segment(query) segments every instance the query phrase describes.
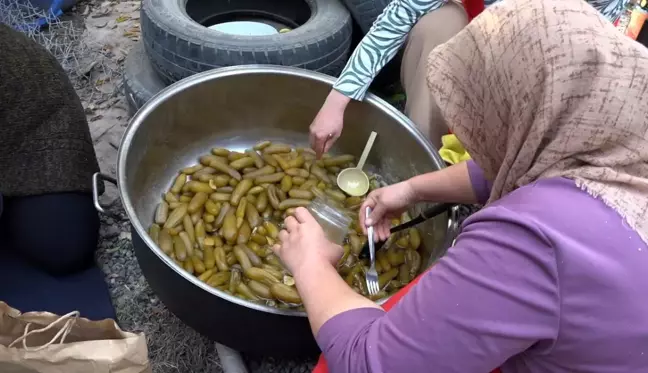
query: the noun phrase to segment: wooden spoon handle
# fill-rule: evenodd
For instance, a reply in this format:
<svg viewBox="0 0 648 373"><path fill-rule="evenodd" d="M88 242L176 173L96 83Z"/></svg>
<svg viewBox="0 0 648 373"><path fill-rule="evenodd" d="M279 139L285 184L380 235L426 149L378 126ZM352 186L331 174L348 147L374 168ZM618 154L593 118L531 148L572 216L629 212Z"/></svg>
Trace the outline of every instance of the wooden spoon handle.
<svg viewBox="0 0 648 373"><path fill-rule="evenodd" d="M356 167L359 169L362 169L364 165L372 147L374 142L377 135L377 133L373 131L372 131L364 149L360 159Z"/></svg>

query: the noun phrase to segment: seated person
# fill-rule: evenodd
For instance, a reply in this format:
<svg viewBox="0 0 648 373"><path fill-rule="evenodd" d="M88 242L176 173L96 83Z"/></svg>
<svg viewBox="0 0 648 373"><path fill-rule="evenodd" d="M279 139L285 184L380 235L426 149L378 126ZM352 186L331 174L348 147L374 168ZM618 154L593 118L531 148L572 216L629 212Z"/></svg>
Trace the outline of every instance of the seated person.
<svg viewBox="0 0 648 373"><path fill-rule="evenodd" d="M93 261L98 240L99 218L93 206L91 187L92 175L99 169L83 108L69 79L54 57L39 45L22 34L0 23L0 124L0 300L22 311L47 311L62 314L78 309L82 316L93 319L115 318L103 274Z"/></svg>

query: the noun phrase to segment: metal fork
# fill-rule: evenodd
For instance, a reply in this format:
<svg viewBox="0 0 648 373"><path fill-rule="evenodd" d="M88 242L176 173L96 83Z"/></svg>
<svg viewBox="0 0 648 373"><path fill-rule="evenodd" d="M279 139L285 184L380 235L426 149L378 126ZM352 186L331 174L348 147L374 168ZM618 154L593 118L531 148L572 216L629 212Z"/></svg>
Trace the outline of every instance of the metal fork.
<svg viewBox="0 0 648 373"><path fill-rule="evenodd" d="M380 289L378 278L378 274L376 270L375 262L376 258L375 252L374 231L374 226L368 226L367 230L369 246L370 260L370 267L366 274L366 279L367 289L370 295L374 295L378 293ZM371 212L371 208L367 206L366 213L366 218L369 218Z"/></svg>

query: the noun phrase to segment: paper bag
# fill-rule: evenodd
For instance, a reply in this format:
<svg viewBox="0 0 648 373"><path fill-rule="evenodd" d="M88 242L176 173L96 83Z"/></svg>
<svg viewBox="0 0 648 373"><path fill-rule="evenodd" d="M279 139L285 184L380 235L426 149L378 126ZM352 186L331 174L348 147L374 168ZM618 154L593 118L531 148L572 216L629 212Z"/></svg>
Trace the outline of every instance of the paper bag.
<svg viewBox="0 0 648 373"><path fill-rule="evenodd" d="M46 312L29 312L24 314L0 301L0 373L151 373L145 335L123 332L113 320L92 321L80 317L77 311L61 316Z"/></svg>

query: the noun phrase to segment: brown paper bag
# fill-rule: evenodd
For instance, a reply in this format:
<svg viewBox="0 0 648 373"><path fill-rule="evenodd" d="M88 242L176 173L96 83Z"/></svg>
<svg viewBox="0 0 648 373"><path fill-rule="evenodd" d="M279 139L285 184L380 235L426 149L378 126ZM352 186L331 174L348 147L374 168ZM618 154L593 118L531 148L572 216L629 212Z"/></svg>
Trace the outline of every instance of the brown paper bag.
<svg viewBox="0 0 648 373"><path fill-rule="evenodd" d="M24 314L0 301L0 373L151 373L145 335L123 332L113 320L92 321L80 317L77 311L61 316L46 312L29 312Z"/></svg>

